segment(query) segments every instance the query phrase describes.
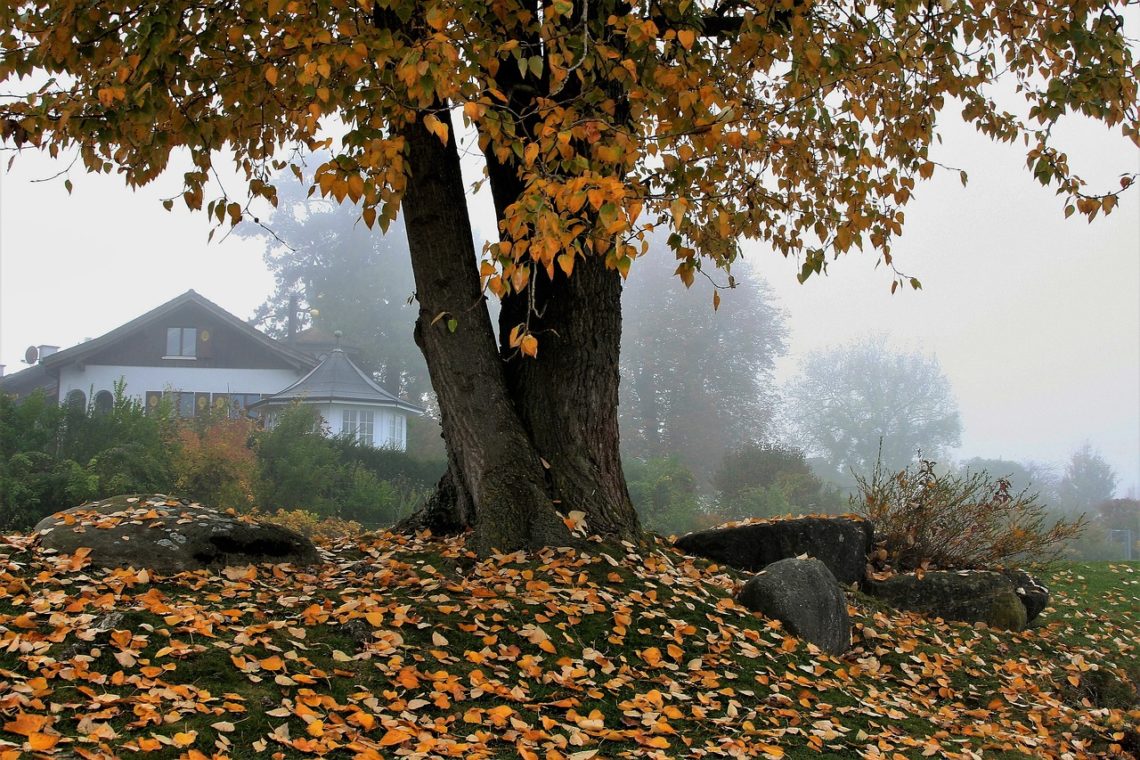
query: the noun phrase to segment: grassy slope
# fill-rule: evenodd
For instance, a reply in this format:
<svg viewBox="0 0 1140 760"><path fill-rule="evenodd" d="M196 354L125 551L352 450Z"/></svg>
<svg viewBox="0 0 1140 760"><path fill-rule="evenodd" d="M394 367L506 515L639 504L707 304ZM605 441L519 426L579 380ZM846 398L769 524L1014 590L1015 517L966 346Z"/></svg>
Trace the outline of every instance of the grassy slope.
<svg viewBox="0 0 1140 760"><path fill-rule="evenodd" d="M1140 679L1140 564L1067 565L1052 573L1053 601L1039 628L1013 634L895 614L855 595L851 597L856 649L840 659L826 656L730 601L739 577L665 549L644 555L588 556L550 551L538 557L509 556L478 564L465 554L462 543L375 536L329 548L327 565L306 571L265 567L155 579L131 570L94 571L73 560L16 549L0 563L0 758L26 756L36 746L61 756L251 757L260 755L352 757L675 757L1030 756L1114 754L1140 717L1134 686Z"/></svg>

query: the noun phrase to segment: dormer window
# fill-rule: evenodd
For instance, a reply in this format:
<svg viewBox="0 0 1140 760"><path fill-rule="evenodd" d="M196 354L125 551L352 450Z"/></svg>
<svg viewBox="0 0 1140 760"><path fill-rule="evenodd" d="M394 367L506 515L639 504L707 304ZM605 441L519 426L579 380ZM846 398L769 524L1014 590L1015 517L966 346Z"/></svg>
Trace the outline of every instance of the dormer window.
<svg viewBox="0 0 1140 760"><path fill-rule="evenodd" d="M167 329L165 358L195 358L197 354L197 328L189 327L171 327Z"/></svg>

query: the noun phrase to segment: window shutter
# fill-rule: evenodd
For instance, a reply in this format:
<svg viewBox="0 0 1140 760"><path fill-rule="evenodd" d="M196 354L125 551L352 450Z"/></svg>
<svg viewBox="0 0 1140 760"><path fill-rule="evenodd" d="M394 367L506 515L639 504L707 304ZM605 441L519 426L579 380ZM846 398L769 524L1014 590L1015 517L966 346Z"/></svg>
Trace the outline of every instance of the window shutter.
<svg viewBox="0 0 1140 760"><path fill-rule="evenodd" d="M213 358L213 334L211 330L207 329L199 329L197 332L197 342L196 349L198 358Z"/></svg>

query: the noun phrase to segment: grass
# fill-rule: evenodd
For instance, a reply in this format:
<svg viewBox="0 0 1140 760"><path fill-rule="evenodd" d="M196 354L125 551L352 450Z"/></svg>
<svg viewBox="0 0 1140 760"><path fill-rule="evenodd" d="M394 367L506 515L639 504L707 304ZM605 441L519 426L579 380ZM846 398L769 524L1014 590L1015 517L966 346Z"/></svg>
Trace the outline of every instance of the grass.
<svg viewBox="0 0 1140 760"><path fill-rule="evenodd" d="M731 601L742 576L669 550L511 555L474 563L461 542L374 535L328 547L325 565L303 570L270 566L152 578L132 570L71 570L67 560L25 549L0 560L0 760L41 753L69 757L392 757L553 758L622 757L956 757L1125 756L1140 718L1140 563L1061 564L1044 576L1054 595L1038 626L1018 634L896 613L856 593L849 596L855 647L843 657L829 657Z"/></svg>

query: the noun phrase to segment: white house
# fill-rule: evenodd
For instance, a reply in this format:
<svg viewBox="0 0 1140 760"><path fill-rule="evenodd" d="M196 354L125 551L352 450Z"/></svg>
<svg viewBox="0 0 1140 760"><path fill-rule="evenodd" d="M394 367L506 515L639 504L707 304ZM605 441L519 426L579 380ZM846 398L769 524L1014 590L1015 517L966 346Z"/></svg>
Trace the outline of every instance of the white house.
<svg viewBox="0 0 1140 760"><path fill-rule="evenodd" d="M171 397L180 416L191 417L220 406L240 415L264 400L260 407L270 411L280 408L281 400L317 405L333 434L351 430L362 442L404 450L406 445L406 415L424 413L418 405L396 398L366 377L339 348L314 354L300 349L299 345L275 340L191 290L96 339L40 357L38 363L26 370L0 378L0 390L20 397L38 388L61 403L109 410L115 385L123 381L126 393L153 409L164 396ZM366 435L366 421L371 421L371 435Z"/></svg>

